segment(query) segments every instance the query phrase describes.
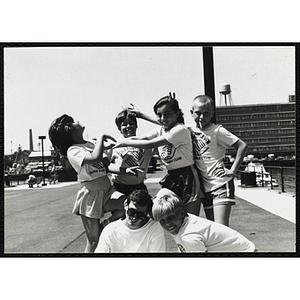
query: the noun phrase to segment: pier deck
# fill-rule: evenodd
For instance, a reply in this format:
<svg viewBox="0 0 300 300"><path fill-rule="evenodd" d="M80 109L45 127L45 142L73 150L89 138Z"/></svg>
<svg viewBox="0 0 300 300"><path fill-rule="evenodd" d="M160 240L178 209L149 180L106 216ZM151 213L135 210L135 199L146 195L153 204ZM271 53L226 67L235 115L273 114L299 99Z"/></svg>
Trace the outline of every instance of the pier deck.
<svg viewBox="0 0 300 300"><path fill-rule="evenodd" d="M56 184L31 189L26 185L5 188L4 218L4 254L61 254L78 254L83 253L85 245L85 234L80 218L71 213L75 197L79 186L78 182L60 182ZM288 194L283 194L263 188L242 188L237 180L236 185L236 204L232 209L230 220L230 227L240 232L255 244L260 253L272 253L277 252L296 253L295 197ZM146 182L150 193L153 197L159 189L159 180L165 174L161 171L148 174ZM175 243L171 236L166 235L167 248L168 252L172 253L177 251ZM204 217L203 209L201 209L200 216Z"/></svg>

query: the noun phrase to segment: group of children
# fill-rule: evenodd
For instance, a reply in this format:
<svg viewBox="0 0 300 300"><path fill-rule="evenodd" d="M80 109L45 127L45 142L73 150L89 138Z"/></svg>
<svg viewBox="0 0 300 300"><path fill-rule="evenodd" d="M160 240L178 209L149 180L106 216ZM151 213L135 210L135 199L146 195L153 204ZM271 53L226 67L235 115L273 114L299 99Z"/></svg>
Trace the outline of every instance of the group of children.
<svg viewBox="0 0 300 300"><path fill-rule="evenodd" d="M235 203L233 177L242 162L247 146L244 142L221 126L210 122L214 112L212 98L202 95L194 98L191 113L196 125L195 129L184 126L183 114L175 97L171 93L156 102L154 106L155 119L141 112L132 104L115 118L116 124L125 139L117 141L109 135L100 135L95 144L84 140L83 135L84 128L79 122L75 123L72 117L64 115L53 121L49 129L49 138L53 145L63 155L67 155L69 161L78 174L78 180L82 183L72 212L81 216L87 237L86 252L165 252L165 239L162 228L173 235L181 252L197 252L214 251L221 252L254 251L254 245L244 237L228 227L231 207ZM162 188L152 201L144 182L153 149L157 149L160 157L167 170L167 174L160 182ZM136 137L137 125L137 117L160 125L155 130L142 136ZM236 158L230 170L225 169L223 161L226 149L231 146L235 147L237 151ZM201 202L204 206L206 220L199 217ZM108 172L112 173L112 185L108 176Z"/></svg>

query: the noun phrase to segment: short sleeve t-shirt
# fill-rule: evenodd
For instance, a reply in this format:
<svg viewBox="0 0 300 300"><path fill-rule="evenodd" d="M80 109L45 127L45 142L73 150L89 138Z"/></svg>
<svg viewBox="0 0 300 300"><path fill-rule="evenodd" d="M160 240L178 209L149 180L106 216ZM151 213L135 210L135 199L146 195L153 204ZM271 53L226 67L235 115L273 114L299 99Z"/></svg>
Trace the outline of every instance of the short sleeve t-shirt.
<svg viewBox="0 0 300 300"><path fill-rule="evenodd" d="M209 192L216 189L220 187L232 179L231 177L221 177L225 172L225 166L223 160L224 156L225 158L226 149L233 145L233 144L239 140L239 138L230 132L221 125L210 124L208 127L201 130L197 128L191 128L194 134L193 138L193 142L194 158L196 165L201 173L205 192Z"/></svg>
<svg viewBox="0 0 300 300"><path fill-rule="evenodd" d="M118 148L113 150L112 155L111 162L116 164L123 168L127 168L135 166L139 166L143 172L137 172L137 176L134 176L122 173L118 174L112 174L112 181L120 184L135 185L139 184L143 182L146 176L150 160L152 156L152 149L140 149L133 147L126 147L122 148Z"/></svg>
<svg viewBox="0 0 300 300"><path fill-rule="evenodd" d="M168 170L172 170L192 165L194 164L193 152L193 148L191 138L191 134L189 130L182 124L178 124L166 132L162 127L154 131L147 136L148 139L152 139L159 136L162 136L171 144L158 147L158 152L161 159L164 164Z"/></svg>
<svg viewBox="0 0 300 300"><path fill-rule="evenodd" d="M136 229L132 229L128 228L125 224L125 220L120 220L120 219L107 225L103 230L100 236L99 243L94 253L109 252L115 253L120 252L165 252L165 239L163 230L159 223L154 221L150 219L143 227Z"/></svg>
<svg viewBox="0 0 300 300"><path fill-rule="evenodd" d="M197 216L189 213L184 219L179 231L174 237L180 252L253 252L255 249L255 245L240 233L226 226Z"/></svg>
<svg viewBox="0 0 300 300"><path fill-rule="evenodd" d="M101 162L93 164L83 164L84 159L86 155L94 150L95 144L89 141L84 144L75 144L70 147L67 152L67 156L70 163L77 173L78 175L78 179L80 182L89 181L95 179L99 177L107 176L107 172L105 167L103 163ZM107 157L104 153L102 157Z"/></svg>

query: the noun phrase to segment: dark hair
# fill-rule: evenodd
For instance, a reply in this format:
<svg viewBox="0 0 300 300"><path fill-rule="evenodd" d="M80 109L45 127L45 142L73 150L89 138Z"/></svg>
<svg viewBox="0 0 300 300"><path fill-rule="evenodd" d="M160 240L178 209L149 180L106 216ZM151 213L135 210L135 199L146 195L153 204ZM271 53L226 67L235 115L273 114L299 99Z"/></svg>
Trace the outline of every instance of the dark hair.
<svg viewBox="0 0 300 300"><path fill-rule="evenodd" d="M133 122L134 120L134 122L137 127L137 123L136 116L132 113L126 109L122 111L117 115L117 117L115 119L116 126L117 126L119 130L121 130L121 126L125 119L128 118L132 120Z"/></svg>
<svg viewBox="0 0 300 300"><path fill-rule="evenodd" d="M71 133L73 129L74 118L65 114L60 117L54 120L51 124L48 131L49 138L54 148L58 150L59 151L61 155L66 156L67 154L67 149L74 143L73 140Z"/></svg>
<svg viewBox="0 0 300 300"><path fill-rule="evenodd" d="M129 194L128 198L125 200L125 204L128 205L132 202L142 207L148 206L147 207L147 213L151 213L153 204L152 199L148 192L146 190L140 189L141 190L136 190Z"/></svg>
<svg viewBox="0 0 300 300"><path fill-rule="evenodd" d="M172 110L176 113L179 112L179 115L176 122L184 124L184 119L182 110L179 108L179 104L175 97L175 93L173 93L173 97L170 92L168 96L165 96L157 101L153 108L156 115L157 113L158 108L166 104L170 106Z"/></svg>

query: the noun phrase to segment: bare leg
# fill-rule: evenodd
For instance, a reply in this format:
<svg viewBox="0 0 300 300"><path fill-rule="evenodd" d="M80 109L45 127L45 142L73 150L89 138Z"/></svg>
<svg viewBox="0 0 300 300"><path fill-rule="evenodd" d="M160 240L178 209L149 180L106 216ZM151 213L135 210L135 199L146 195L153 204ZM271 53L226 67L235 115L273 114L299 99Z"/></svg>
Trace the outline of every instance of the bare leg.
<svg viewBox="0 0 300 300"><path fill-rule="evenodd" d="M86 247L84 252L87 253L94 253L98 243L101 230L99 222L99 219L95 219L89 218L85 216L81 215L81 217L85 230L87 238L87 242Z"/></svg>
<svg viewBox="0 0 300 300"><path fill-rule="evenodd" d="M112 215L109 219L111 222L116 220L119 219L124 216L124 201L126 200L127 196L118 192L114 192L112 195L111 199L110 199L105 203L104 208L104 212L106 212L110 211L112 214Z"/></svg>
<svg viewBox="0 0 300 300"><path fill-rule="evenodd" d="M220 223L224 225L229 226L229 218L231 210L231 205L225 204L221 204L223 205L218 205L214 206L214 216L215 222Z"/></svg>

